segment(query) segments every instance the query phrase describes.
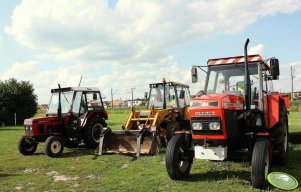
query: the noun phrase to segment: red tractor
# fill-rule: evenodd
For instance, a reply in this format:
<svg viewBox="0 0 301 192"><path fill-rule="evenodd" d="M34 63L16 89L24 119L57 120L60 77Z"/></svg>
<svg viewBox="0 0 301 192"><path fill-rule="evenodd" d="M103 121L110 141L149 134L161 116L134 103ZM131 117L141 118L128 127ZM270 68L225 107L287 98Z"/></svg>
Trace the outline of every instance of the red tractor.
<svg viewBox="0 0 301 192"><path fill-rule="evenodd" d="M192 67L192 81L197 82L197 68L202 69L207 75L204 92L203 90L191 101L189 112L191 127L191 131L179 132L169 141L166 153L166 165L167 171L171 179L178 180L184 178L189 174L194 157L197 159L218 160L224 160L228 158L241 157L247 157L251 163L251 182L253 187L258 188L264 188L267 183L267 176L271 166L271 161L280 164L285 164L288 160L288 110L290 106L288 95L274 92L272 88L272 81L278 79L279 75L279 63L277 58L271 58L264 61L260 55L247 55L248 38L245 44L245 56L214 59L209 59L206 66L196 66ZM207 71L202 67L208 67Z"/></svg>
<svg viewBox="0 0 301 192"><path fill-rule="evenodd" d="M104 108L100 91L96 88L74 87L61 88L59 84L59 89L51 89L52 94L49 106L45 117L24 119L24 123L25 133L20 140L18 147L20 153L24 155L33 155L37 148L38 142L45 142L45 153L50 157L57 157L61 155L65 146L71 148L77 147L83 140L87 148L96 148L98 145L100 134L103 128L107 126L105 121L109 118Z"/></svg>

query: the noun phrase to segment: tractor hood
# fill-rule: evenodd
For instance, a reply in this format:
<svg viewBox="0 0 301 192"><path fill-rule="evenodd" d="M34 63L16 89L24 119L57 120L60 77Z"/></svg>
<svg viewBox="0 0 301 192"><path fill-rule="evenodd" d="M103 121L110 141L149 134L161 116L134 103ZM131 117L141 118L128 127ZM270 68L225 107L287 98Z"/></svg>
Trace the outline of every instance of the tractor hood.
<svg viewBox="0 0 301 192"><path fill-rule="evenodd" d="M193 109L223 109L242 110L243 108L243 96L239 96L234 94L228 93L224 93L226 94L205 94L195 98L193 98L190 104L190 110Z"/></svg>
<svg viewBox="0 0 301 192"><path fill-rule="evenodd" d="M57 122L57 118L56 116L52 116L50 117L34 117L27 119L24 120L24 125L42 124L44 124L50 122Z"/></svg>

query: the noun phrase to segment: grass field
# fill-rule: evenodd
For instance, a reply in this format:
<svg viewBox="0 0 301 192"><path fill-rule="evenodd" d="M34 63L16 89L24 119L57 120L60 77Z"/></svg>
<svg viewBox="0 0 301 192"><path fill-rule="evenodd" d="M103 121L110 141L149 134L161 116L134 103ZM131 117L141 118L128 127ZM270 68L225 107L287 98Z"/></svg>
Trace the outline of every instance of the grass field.
<svg viewBox="0 0 301 192"><path fill-rule="evenodd" d="M37 152L32 156L24 156L18 153L17 144L19 139L23 133L23 129L20 125L16 127L0 127L0 191L254 191L250 185L250 167L248 162L236 162L230 161L218 162L195 160L192 169L190 176L184 181L172 181L168 176L165 169L165 154L163 150L158 156L144 156L138 159L129 156L119 155L113 155L97 156L93 155L93 151L82 148L76 149L65 149L62 157L55 159L47 157L44 153L44 144L39 144ZM290 163L285 167L273 167L273 171L284 171L296 177L298 181L301 181L301 113L294 112L289 115L290 133ZM119 129L124 122L127 116L127 111L123 110L109 110L109 115L110 119L107 124L114 129Z"/></svg>

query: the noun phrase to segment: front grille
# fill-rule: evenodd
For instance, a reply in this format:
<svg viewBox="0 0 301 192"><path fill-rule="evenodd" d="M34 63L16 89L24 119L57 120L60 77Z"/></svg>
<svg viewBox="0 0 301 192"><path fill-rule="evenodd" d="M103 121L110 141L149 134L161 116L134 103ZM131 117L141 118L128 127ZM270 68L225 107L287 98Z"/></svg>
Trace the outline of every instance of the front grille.
<svg viewBox="0 0 301 192"><path fill-rule="evenodd" d="M193 130L193 133L197 135L218 135L222 134L222 127L221 118L219 117L192 117L192 122L198 122L202 123L202 130ZM209 125L210 122L220 122L221 129L219 130L210 130Z"/></svg>
<svg viewBox="0 0 301 192"><path fill-rule="evenodd" d="M27 134L31 134L32 132L32 126L28 125L25 125L24 127L26 135Z"/></svg>

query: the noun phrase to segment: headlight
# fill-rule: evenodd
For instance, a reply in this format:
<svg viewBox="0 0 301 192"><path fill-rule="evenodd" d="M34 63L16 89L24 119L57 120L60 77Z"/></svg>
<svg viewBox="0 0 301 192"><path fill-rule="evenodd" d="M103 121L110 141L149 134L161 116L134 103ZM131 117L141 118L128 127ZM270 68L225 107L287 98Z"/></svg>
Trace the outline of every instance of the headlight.
<svg viewBox="0 0 301 192"><path fill-rule="evenodd" d="M202 130L202 123L199 123L195 122L193 123L192 124L192 129L195 130Z"/></svg>
<svg viewBox="0 0 301 192"><path fill-rule="evenodd" d="M209 123L209 126L210 130L220 130L220 122L213 122Z"/></svg>

